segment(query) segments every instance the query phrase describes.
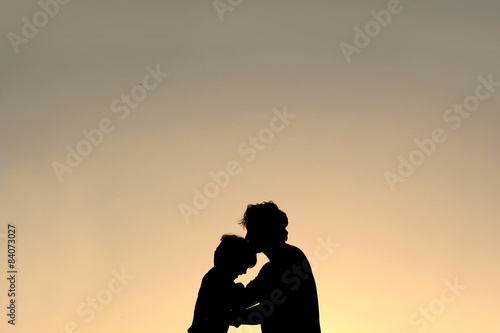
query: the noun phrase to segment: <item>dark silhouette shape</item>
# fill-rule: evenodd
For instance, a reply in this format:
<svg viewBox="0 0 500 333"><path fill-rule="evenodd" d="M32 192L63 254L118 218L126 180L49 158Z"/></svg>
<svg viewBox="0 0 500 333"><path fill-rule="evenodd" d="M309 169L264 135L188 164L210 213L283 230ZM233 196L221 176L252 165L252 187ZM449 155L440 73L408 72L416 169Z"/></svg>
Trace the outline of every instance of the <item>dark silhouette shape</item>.
<svg viewBox="0 0 500 333"><path fill-rule="evenodd" d="M214 267L207 272L203 278L196 302L192 325L188 330L189 333L227 333L231 319L235 317L237 312L244 309L242 303L244 286L240 283L237 284L233 282L239 275L245 274L248 268L253 267L256 263L256 254L251 249L248 243L244 238L234 235L223 235L221 241L214 254Z"/></svg>
<svg viewBox="0 0 500 333"><path fill-rule="evenodd" d="M310 264L302 251L294 246L287 244L288 234L286 228L288 224L288 219L285 213L279 209L277 205L270 201L254 205L248 205L243 218L240 224L247 230L246 239L256 252L262 252L269 258L269 262L264 265L256 278L247 285L244 291L245 303L249 306L256 305L239 314L236 319L237 324L261 325L262 333L298 332L303 333L320 333L319 309L316 285Z"/></svg>

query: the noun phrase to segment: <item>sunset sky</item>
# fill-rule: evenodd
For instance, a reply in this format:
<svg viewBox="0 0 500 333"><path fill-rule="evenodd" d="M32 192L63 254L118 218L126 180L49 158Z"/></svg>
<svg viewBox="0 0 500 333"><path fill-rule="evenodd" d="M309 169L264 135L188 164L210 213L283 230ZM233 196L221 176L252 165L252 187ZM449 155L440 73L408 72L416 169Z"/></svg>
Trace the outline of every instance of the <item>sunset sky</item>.
<svg viewBox="0 0 500 333"><path fill-rule="evenodd" d="M1 46L0 51L0 275L1 332L34 333L185 332L190 325L201 278L212 267L213 253L223 233L246 234L238 224L248 204L272 200L289 216L289 243L302 249L312 263L318 289L323 333L480 333L499 332L500 287L499 243L500 145L500 2L494 0L420 1L235 0L205 1L57 0L25 1L2 0L0 15ZM16 227L16 326L8 323L7 225ZM238 281L249 282L268 258L260 254L257 265ZM242 327L229 332L260 332L260 327Z"/></svg>

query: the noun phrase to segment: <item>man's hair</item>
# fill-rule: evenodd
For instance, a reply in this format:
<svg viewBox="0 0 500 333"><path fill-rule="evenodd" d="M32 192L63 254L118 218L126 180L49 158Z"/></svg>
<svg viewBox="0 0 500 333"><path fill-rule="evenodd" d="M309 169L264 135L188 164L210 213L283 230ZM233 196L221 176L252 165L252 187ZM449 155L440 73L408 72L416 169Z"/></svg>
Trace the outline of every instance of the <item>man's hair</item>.
<svg viewBox="0 0 500 333"><path fill-rule="evenodd" d="M288 233L286 229L288 223L288 219L286 214L278 208L278 207L272 200L267 202L263 202L259 204L252 204L248 205L243 217L243 218L239 224L243 226L246 230L256 231L261 234L263 238L271 238L286 241L288 238Z"/></svg>
<svg viewBox="0 0 500 333"><path fill-rule="evenodd" d="M226 234L221 237L221 242L215 251L214 256L214 265L235 265L239 263L243 263L248 268L255 266L257 259L255 252L252 251L247 241L242 237L236 235L230 234Z"/></svg>

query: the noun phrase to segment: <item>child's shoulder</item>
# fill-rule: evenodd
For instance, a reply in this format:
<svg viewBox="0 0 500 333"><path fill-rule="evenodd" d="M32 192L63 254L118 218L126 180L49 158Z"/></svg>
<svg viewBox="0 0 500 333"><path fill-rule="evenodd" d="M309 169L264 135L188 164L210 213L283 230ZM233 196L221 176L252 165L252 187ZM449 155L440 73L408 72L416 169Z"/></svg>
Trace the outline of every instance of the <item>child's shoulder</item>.
<svg viewBox="0 0 500 333"><path fill-rule="evenodd" d="M216 280L218 275L216 270L215 267L212 267L203 277L203 281L205 281Z"/></svg>

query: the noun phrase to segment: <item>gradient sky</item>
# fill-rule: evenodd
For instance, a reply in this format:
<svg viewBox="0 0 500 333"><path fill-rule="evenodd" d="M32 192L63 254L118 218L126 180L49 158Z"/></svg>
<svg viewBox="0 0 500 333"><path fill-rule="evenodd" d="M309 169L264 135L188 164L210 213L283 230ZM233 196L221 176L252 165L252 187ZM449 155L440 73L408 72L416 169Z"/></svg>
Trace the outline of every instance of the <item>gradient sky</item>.
<svg viewBox="0 0 500 333"><path fill-rule="evenodd" d="M245 234L237 223L249 203L273 200L289 215L289 243L300 247L312 260L319 293L322 329L327 333L499 332L500 287L499 246L500 87L494 88L456 130L443 118L448 109L474 95L481 76L500 83L499 2L491 0L465 1L401 1L398 14L347 62L340 46L342 42L354 45L355 29L375 20L370 12L386 9L390 1L245 1L219 17L211 1L73 1L59 7L59 11L15 52L8 35L22 35L23 16L30 21L41 8L37 1L1 1L0 96L0 267L6 276L6 225L16 224L18 264L17 326L11 326L2 312L2 332L183 332L189 327L201 278L211 268L214 249L223 233ZM74 150L85 138L81 131L97 129L105 118L114 126L81 162L59 181L52 163L65 163L67 145ZM398 173L399 155L406 159L418 148L414 140L427 140L438 127L446 137L403 182L396 183L392 190L383 174ZM133 90L156 67L170 74L122 120L111 103ZM192 206L196 190L202 190L231 160L239 170L188 222L181 214L180 205ZM266 130L276 113L285 110L295 117L278 132ZM441 295L450 296L447 281L467 287L445 304ZM260 133L266 142L250 157L250 141ZM109 293L120 285L113 276L124 269L129 278L119 292ZM339 246L326 256L316 249L328 239ZM261 254L259 264L240 280L251 281L267 258ZM2 277L0 296L3 312L7 303L7 281ZM89 299L99 297L107 303L97 312L88 305ZM419 312L431 307L440 314L426 320ZM260 332L259 328L229 330L233 332Z"/></svg>

